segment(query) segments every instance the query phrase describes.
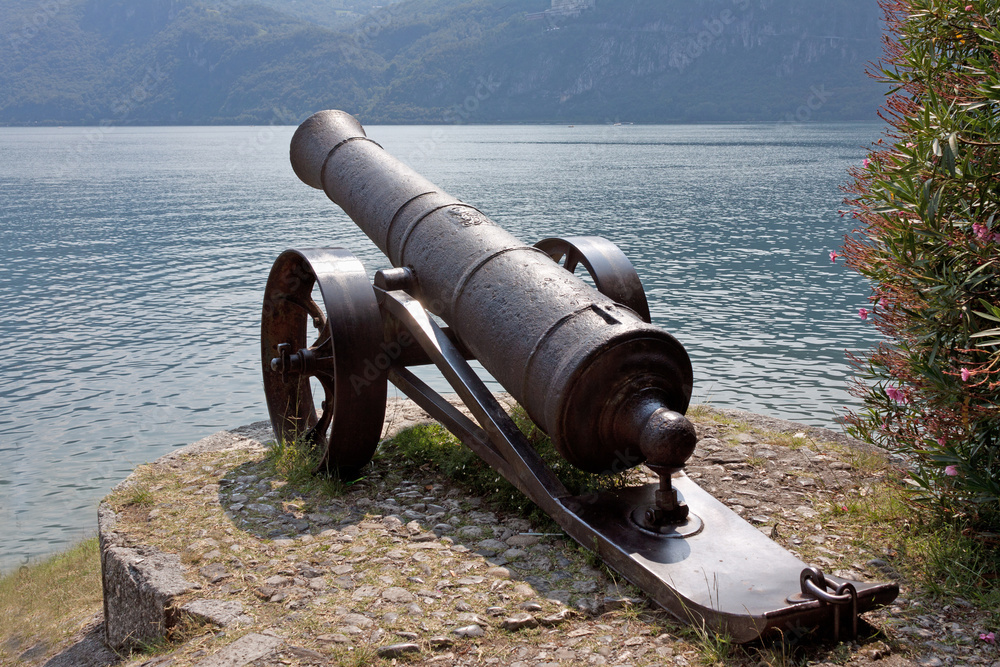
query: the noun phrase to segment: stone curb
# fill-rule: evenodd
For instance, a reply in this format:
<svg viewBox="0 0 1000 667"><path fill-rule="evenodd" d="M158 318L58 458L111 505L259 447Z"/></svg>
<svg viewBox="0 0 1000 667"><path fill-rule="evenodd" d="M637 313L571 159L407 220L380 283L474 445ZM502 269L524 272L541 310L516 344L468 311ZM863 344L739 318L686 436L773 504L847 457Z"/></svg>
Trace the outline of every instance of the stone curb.
<svg viewBox="0 0 1000 667"><path fill-rule="evenodd" d="M102 504L98 512L99 538L103 588L106 642L112 648L119 649L161 637L177 621L171 605L174 597L192 591L196 585L185 579L179 555L163 553L150 546L126 546L122 536L114 530L119 516L106 505Z"/></svg>
<svg viewBox="0 0 1000 667"><path fill-rule="evenodd" d="M115 530L120 517L103 501L98 509L98 525L105 621L105 639L108 646L120 650L158 639L182 618L182 612L224 627L234 622L241 623L246 621L242 608L220 607L212 601L193 601L180 610L174 608L173 602L176 597L202 587L187 580L179 555L162 552L148 545L130 545L125 536ZM154 461L155 465L169 465L184 455L235 449L258 444L255 438L270 438L270 427L267 422L258 422L229 431L221 431L172 452ZM112 493L136 483L135 472L113 489Z"/></svg>

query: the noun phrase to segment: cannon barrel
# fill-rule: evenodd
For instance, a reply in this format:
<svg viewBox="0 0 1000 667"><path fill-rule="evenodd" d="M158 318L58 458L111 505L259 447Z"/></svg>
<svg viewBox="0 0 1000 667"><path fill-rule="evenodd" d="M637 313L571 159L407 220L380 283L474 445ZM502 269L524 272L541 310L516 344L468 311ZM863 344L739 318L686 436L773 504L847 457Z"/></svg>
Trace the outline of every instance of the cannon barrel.
<svg viewBox="0 0 1000 667"><path fill-rule="evenodd" d="M415 277L414 296L446 322L462 344L524 408L537 425L549 435L560 454L578 468L592 472L616 472L648 460L664 469L680 469L694 448L693 426L681 416L686 411L692 391L692 367L684 347L670 334L644 321L638 314L606 296L554 262L545 252L519 241L473 207L444 192L370 140L355 117L340 111L321 111L303 122L292 139L290 155L295 172L306 184L325 191L397 267L408 267Z"/></svg>

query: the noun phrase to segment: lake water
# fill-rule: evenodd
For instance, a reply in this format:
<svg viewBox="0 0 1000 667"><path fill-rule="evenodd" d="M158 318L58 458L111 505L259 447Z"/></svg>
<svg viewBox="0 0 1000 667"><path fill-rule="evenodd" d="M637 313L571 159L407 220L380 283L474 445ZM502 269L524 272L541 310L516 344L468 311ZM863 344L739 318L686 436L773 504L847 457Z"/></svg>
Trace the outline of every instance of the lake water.
<svg viewBox="0 0 1000 667"><path fill-rule="evenodd" d="M297 181L287 161L292 127L214 128L96 128L0 129L0 336L6 351L0 381L0 572L62 548L95 531L97 501L136 466L218 430L267 418L258 369L258 327L262 292L271 263L284 248L338 244L355 250L371 271L389 266L380 253L323 194ZM848 166L859 163L880 128L872 123L838 125L369 127L369 136L457 197L474 204L521 239L532 243L546 236L596 234L613 239L633 261L646 287L654 319L687 346L695 368L695 400L830 427L852 402L845 351L869 348L878 335L855 314L866 302L867 286L856 274L828 259L851 225L837 214Z"/></svg>

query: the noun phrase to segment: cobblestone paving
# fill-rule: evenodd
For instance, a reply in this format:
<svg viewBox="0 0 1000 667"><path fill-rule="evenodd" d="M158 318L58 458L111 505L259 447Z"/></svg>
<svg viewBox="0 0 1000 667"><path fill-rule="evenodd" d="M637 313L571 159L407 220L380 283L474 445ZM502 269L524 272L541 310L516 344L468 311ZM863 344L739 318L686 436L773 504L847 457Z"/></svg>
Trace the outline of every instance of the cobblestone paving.
<svg viewBox="0 0 1000 667"><path fill-rule="evenodd" d="M277 649L248 663L231 661L224 664L291 665L391 664L552 666L557 665L712 665L711 642L676 624L556 529L497 511L430 469L380 469L339 497L302 493L262 472L266 426L257 425L236 431L246 436L239 447L219 452L181 453L139 472L154 498L153 505L124 513L129 539L179 553L199 589L177 604L200 603L208 626L187 625L166 654L125 661L132 666L155 667L222 664L219 652L243 636L278 638ZM699 445L686 473L754 525L805 560L835 574L854 579L895 579L890 557L863 551L823 521L828 511L874 484L879 472L857 468L843 452L820 444L816 430L766 419L762 423L774 437L766 438L734 423L698 419ZM867 623L883 632L862 643L829 644L810 652L809 665L1000 665L998 648L979 641L975 614L968 602L956 599L938 606L917 600L905 584L895 604L867 615ZM786 664L780 642L721 658L717 664ZM393 430L418 422L423 414L411 404L398 403L389 411ZM812 636L789 641L818 642Z"/></svg>

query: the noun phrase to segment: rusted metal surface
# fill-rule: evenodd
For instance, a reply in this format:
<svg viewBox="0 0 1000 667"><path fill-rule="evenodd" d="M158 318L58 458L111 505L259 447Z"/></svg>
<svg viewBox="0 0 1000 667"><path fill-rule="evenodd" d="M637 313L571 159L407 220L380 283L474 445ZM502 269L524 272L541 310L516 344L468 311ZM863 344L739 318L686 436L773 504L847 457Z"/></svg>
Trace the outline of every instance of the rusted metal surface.
<svg viewBox="0 0 1000 667"><path fill-rule="evenodd" d="M852 582L824 575L781 548L687 478L681 470L697 443L693 426L683 415L691 395L692 368L684 348L669 334L651 325L645 294L635 270L617 247L600 237L551 238L527 247L477 210L444 193L366 138L360 125L346 113L319 112L298 128L290 152L295 173L339 204L388 257L395 268L378 271L371 286L358 260L342 249L288 251L279 257L268 280L262 323L262 358L269 409L278 437L304 437L327 451L321 467L345 473L367 463L376 447L385 405L386 380L394 383L550 515L570 535L681 620L702 623L743 643L774 630L829 628L838 637L846 624L856 634L858 613L896 598L897 585ZM589 472L616 472L645 462L661 479L658 484L574 498L538 455L466 361L475 357L516 398L569 462ZM429 362L435 365L472 413L468 418L407 368ZM323 388L322 417L314 408L309 377ZM582 264L598 289L572 274ZM308 321L318 330L316 342L308 344Z"/></svg>

